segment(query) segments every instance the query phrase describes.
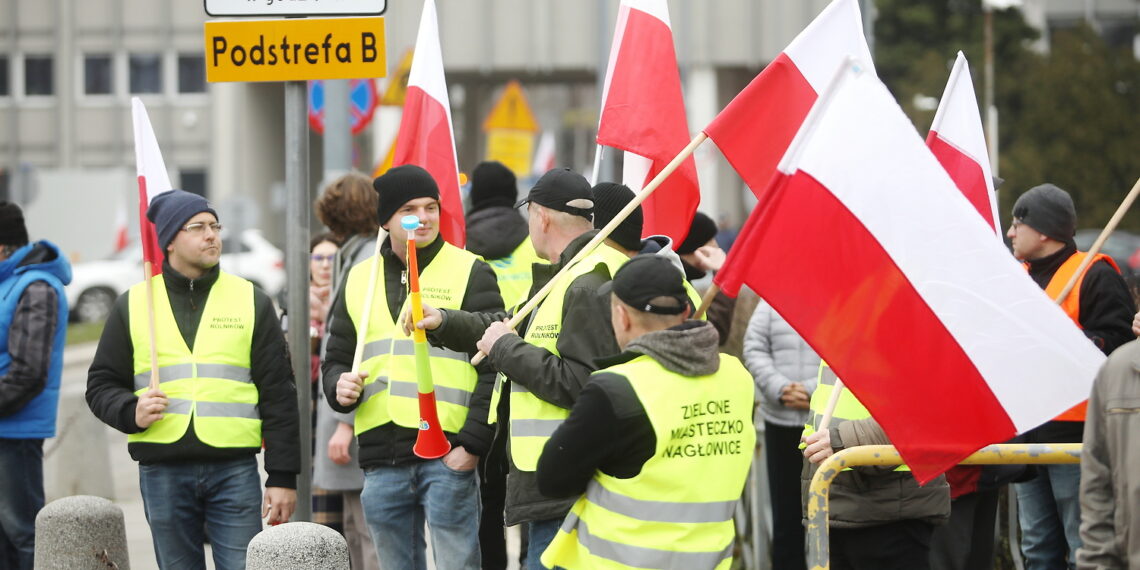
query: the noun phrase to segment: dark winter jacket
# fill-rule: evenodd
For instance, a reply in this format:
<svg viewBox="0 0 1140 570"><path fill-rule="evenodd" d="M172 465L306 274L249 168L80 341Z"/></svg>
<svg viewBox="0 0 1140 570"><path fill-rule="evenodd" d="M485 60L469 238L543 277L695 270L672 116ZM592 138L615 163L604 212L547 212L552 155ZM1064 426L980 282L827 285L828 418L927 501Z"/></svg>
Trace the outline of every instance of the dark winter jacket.
<svg viewBox="0 0 1140 570"><path fill-rule="evenodd" d="M466 249L487 260L499 259L510 255L529 235L527 220L514 207L493 206L471 212L466 219L467 236Z"/></svg>
<svg viewBox="0 0 1140 570"><path fill-rule="evenodd" d="M254 287L254 325L250 362L250 373L259 395L258 409L262 424L265 453L266 486L295 488L300 466L299 422L295 382L284 337L276 311L268 295ZM111 314L108 318L88 374L86 397L89 407L102 421L124 433L130 434L142 431L135 422L135 410L138 398L134 393L133 346L130 331L128 292L120 295ZM206 301L220 273L218 265L198 279L188 279L164 262L163 277L176 323L188 347L192 350ZM132 442L127 445L132 458L143 464L213 462L255 455L261 448L220 448L209 446L198 439L193 429L188 429L182 438L171 444Z"/></svg>
<svg viewBox="0 0 1140 570"><path fill-rule="evenodd" d="M605 264L599 264L593 270L576 278L567 289L562 310L562 333L557 341L559 356L523 341L522 336L506 335L495 343L487 359L495 369L505 374L509 382L520 382L537 398L570 410L593 370L597 369L596 359L620 353L611 327L609 301L597 294L598 288L612 278ZM575 498L550 499L539 492L534 472L519 471L512 461L508 475L506 505L506 525L560 518L568 512ZM429 336L431 340L455 350L472 351L488 326L506 317L506 312L474 313L459 311L444 311L443 325ZM557 264L535 264L532 268L533 280L530 297L540 289L597 233L592 229L571 241L562 253ZM498 426L504 426L509 413L509 397L499 399ZM515 327L519 334L524 336L534 312ZM498 429L497 437L507 437L507 429ZM510 394L508 385L501 388L503 394Z"/></svg>
<svg viewBox="0 0 1140 570"><path fill-rule="evenodd" d="M359 403L346 407L336 402L336 384L341 374L350 371L356 344L356 325L349 314L343 287L333 302L330 328L322 370L326 401L337 412L353 411ZM419 431L389 422L359 434L359 463L362 468L408 464L422 460L411 452ZM452 446L462 446L470 453L481 456L489 449L493 436L493 428L487 424L487 412L494 384L494 373L487 364L477 367L478 381L469 403L469 411L464 425L458 433L446 433ZM503 311L503 306L494 272L486 263L476 260L472 267L461 308L473 311ZM393 250L390 239L385 239L381 246L387 303L383 305L374 304L372 310L387 310L394 320L398 319L407 294L405 277L406 267ZM421 270L430 265L445 243L441 236L433 243L416 251Z"/></svg>

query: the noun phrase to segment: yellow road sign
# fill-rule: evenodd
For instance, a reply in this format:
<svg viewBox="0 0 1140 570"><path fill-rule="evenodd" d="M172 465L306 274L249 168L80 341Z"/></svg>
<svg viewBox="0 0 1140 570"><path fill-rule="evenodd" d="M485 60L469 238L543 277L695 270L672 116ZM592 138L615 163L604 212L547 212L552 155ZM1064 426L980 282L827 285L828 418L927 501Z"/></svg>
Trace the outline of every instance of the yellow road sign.
<svg viewBox="0 0 1140 570"><path fill-rule="evenodd" d="M520 85L517 81L512 80L506 87L500 98L483 124L484 131L489 131L497 129L505 129L526 131L532 133L538 132L540 128L532 112Z"/></svg>
<svg viewBox="0 0 1140 570"><path fill-rule="evenodd" d="M519 178L525 177L530 173L531 161L534 143L534 135L525 131L501 129L496 129L489 132L487 136L487 148L486 159L501 162Z"/></svg>
<svg viewBox="0 0 1140 570"><path fill-rule="evenodd" d="M388 84L380 100L380 104L386 106L403 106L405 99L409 75L413 57L413 49L408 49L402 56L396 72L389 80Z"/></svg>
<svg viewBox="0 0 1140 570"><path fill-rule="evenodd" d="M235 21L209 21L204 26L207 81L212 82L245 81L269 81L376 78L386 76L385 34L384 17L364 18L298 19Z"/></svg>

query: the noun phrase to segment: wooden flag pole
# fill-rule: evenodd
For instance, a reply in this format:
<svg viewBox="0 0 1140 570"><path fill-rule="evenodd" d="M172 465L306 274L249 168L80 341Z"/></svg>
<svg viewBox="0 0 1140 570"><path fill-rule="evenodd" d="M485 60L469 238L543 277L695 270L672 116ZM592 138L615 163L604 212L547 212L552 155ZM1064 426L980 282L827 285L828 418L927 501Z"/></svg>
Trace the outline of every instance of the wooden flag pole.
<svg viewBox="0 0 1140 570"><path fill-rule="evenodd" d="M369 281L363 307L361 322L357 324L357 337L351 372L359 373L363 357L363 352L368 331L379 268L381 267L380 258L380 252L384 231L381 226L377 231L375 246L371 262Z"/></svg>
<svg viewBox="0 0 1140 570"><path fill-rule="evenodd" d="M600 244L673 172L708 138L702 131L670 162L606 225L553 277L507 321L507 325L512 329L536 307L550 292L561 278L565 276L570 268L591 253ZM486 355L480 350L471 360L471 364L478 365Z"/></svg>
<svg viewBox="0 0 1140 570"><path fill-rule="evenodd" d="M1114 230L1140 193L1140 177L1136 182L1105 227L1090 248L1087 254L1055 300L1058 305L1062 304L1075 286L1076 282L1092 262L1104 243Z"/></svg>
<svg viewBox="0 0 1140 570"><path fill-rule="evenodd" d="M828 429L831 420L838 403L839 398L845 387L841 379L837 378L820 422L817 433Z"/></svg>
<svg viewBox="0 0 1140 570"><path fill-rule="evenodd" d="M148 388L152 391L159 389L160 381L159 369L157 360L156 335L156 323L155 308L153 288L153 271L152 262L143 260L148 320L149 351L150 365L150 379Z"/></svg>
<svg viewBox="0 0 1140 570"><path fill-rule="evenodd" d="M710 306L712 302L720 291L720 288L713 282L702 297L701 304L692 317L694 319L702 319Z"/></svg>

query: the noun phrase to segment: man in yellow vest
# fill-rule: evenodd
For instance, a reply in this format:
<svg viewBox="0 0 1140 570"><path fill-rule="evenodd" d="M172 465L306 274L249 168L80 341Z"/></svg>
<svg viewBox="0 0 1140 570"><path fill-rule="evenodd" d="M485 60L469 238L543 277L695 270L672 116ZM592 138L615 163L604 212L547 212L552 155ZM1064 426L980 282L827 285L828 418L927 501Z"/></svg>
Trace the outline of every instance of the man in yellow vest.
<svg viewBox="0 0 1140 570"><path fill-rule="evenodd" d="M408 310L406 251L409 234L400 224L404 216L418 216L421 226L413 230L423 299L437 306L472 311L503 311L503 305L492 269L475 255L445 242L439 232L440 208L438 185L428 172L416 165L392 168L372 183L380 198L377 213L381 226L389 232L379 254L354 266L333 304L331 326L322 372L327 402L338 412L355 411L355 430L359 443L359 462L365 473L361 498L367 522L383 569L425 569L425 520L430 530L436 567L441 570L480 569L479 529L479 495L475 467L489 447L494 433L486 418L495 376L489 369L478 370L468 363L473 354L436 348L429 350L438 416L452 448L442 459L424 460L412 453L420 425L414 340L403 332L401 313ZM351 371L359 326L366 318L368 323L360 371ZM374 274L375 291L370 303L366 301L369 283ZM366 304L371 304L370 315L363 314Z"/></svg>
<svg viewBox="0 0 1140 570"><path fill-rule="evenodd" d="M541 492L550 497L579 497L542 559L547 567L582 568L659 568L710 569L731 567L734 535L733 513L747 478L756 437L752 419L754 392L752 377L736 358L718 353L716 329L706 321L686 320L693 310L685 288L683 271L664 257L640 254L621 267L603 293L611 292L611 317L616 338L624 352L601 362L604 368L594 373L567 418L548 441L538 462L537 481Z"/></svg>
<svg viewBox="0 0 1140 570"><path fill-rule="evenodd" d="M837 570L930 570L930 541L935 526L945 523L950 513L950 490L944 474L921 487L905 465L898 467L857 467L844 469L831 484L828 510L830 567ZM842 388L828 429L820 430L821 421L836 384L837 376L825 362L820 365L817 386L810 399L811 416L803 436L805 461L801 476L802 507L805 520L810 497L809 486L821 462L835 452L855 446L891 444L882 428L850 390Z"/></svg>
<svg viewBox="0 0 1140 570"><path fill-rule="evenodd" d="M1014 204L1011 225L1006 235L1010 238L1014 256L1024 263L1031 278L1054 300L1073 276L1086 254L1077 250L1074 239L1077 220L1073 201L1067 192L1052 184L1042 184L1023 193ZM1022 530L1021 546L1027 570L1074 566L1076 550L1080 547L1079 465L1041 465L1032 480L1014 484L1019 502L1019 519ZM1108 256L1100 255L1079 275L1072 291L1061 303L1062 308L1093 343L1106 354L1134 338L1130 328L1135 308L1129 291L1114 262ZM1058 442L1081 443L1084 427L1084 409L1083 405L1022 435L1020 440L1031 443Z"/></svg>
<svg viewBox="0 0 1140 570"><path fill-rule="evenodd" d="M161 274L152 278L155 349L160 386L151 390L151 339L148 326L147 283L140 283L119 297L103 331L89 374L86 396L90 409L104 422L128 435L128 451L139 464L140 488L160 568L205 567L203 545L208 536L217 569L244 569L247 543L262 529L262 516L270 524L285 523L294 511L301 450L296 393L284 337L274 306L267 295L247 281L219 270L222 228L213 209L203 197L176 189L154 196L147 212L166 257ZM262 500L255 456L265 442L266 491Z"/></svg>
<svg viewBox="0 0 1140 570"><path fill-rule="evenodd" d="M596 365L594 359L619 353L610 322L608 301L597 296L597 291L628 258L603 243L560 278L544 301L519 325L517 334L501 322L507 313L474 313L425 307L425 319L415 325L433 332L432 341L464 350L477 347L488 355L487 361L500 373L496 391L498 419L504 420L509 407L509 470L505 511L506 525L526 523L529 540L526 565L530 569L540 569L539 556L552 539L574 500L570 498L552 499L539 493L534 474L544 444L566 416ZM519 205L528 204L528 221L531 239L539 256L553 264L533 265L531 296L544 286L597 234L591 223L593 204L590 184L579 174L563 167L546 172Z"/></svg>
<svg viewBox="0 0 1140 570"><path fill-rule="evenodd" d="M541 262L529 238L527 222L515 206L518 194L516 177L512 171L498 161L486 161L478 164L472 171L469 195L469 208L467 212L467 238L466 249L486 260L496 274L505 305L509 308L525 301L531 282L531 264Z"/></svg>

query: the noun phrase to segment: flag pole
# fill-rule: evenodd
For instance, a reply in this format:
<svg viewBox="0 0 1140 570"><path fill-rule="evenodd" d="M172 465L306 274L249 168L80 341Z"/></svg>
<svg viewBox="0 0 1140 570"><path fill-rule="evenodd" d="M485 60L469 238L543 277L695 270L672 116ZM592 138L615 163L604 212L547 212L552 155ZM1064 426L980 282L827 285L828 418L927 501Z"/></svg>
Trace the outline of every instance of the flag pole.
<svg viewBox="0 0 1140 570"><path fill-rule="evenodd" d="M831 420L838 403L839 398L845 387L841 379L837 378L830 396L828 402L821 419L817 431L818 432L828 429Z"/></svg>
<svg viewBox="0 0 1140 570"><path fill-rule="evenodd" d="M384 230L379 226L377 233L372 260L368 285L363 307L361 322L357 324L357 336L351 372L359 373L363 357L363 352L370 321L373 301L373 297L375 293L378 272L381 265L380 260L380 253Z"/></svg>
<svg viewBox="0 0 1140 570"><path fill-rule="evenodd" d="M605 226L574 256L566 264L555 276L520 308L506 323L509 328L514 329L520 321L528 315L550 292L561 278L565 276L570 268L588 255L614 231L640 204L706 140L708 135L701 132L672 160ZM480 350L471 360L471 364L477 365L487 356Z"/></svg>
<svg viewBox="0 0 1140 570"><path fill-rule="evenodd" d="M592 176L590 181L591 185L596 185L599 183L599 179L604 146L600 144L597 144L595 158L592 171Z"/></svg>
<svg viewBox="0 0 1140 570"><path fill-rule="evenodd" d="M1140 193L1140 177L1136 182L1098 237L1088 251L1087 254L1055 300L1058 305L1062 304L1075 286L1077 281L1091 263L1109 236L1114 230Z"/></svg>
<svg viewBox="0 0 1140 570"><path fill-rule="evenodd" d="M697 309L692 318L697 319L702 319L716 296L720 292L720 288L714 283L712 283L709 288L702 297L700 307Z"/></svg>
<svg viewBox="0 0 1140 570"><path fill-rule="evenodd" d="M144 261L143 265L147 307L148 329L149 343L150 373L149 390L158 390L160 383L156 343L156 325L155 308L153 286L153 267L151 261Z"/></svg>

